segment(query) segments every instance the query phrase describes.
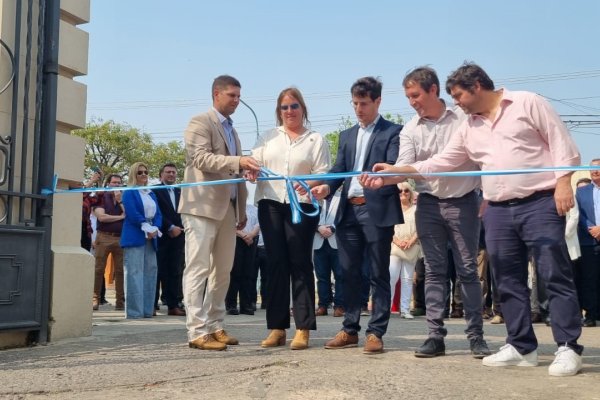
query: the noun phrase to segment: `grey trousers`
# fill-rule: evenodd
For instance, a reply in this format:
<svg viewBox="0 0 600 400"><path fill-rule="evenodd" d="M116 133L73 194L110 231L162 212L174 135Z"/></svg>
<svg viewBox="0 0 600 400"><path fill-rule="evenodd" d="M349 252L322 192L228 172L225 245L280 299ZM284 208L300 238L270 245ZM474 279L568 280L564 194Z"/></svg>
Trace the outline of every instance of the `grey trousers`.
<svg viewBox="0 0 600 400"><path fill-rule="evenodd" d="M465 332L469 340L483 335L482 302L482 291L477 268L477 261L480 221L478 217L479 199L474 191L460 198L442 199L426 194L419 195L416 212L416 223L417 233L422 246L425 262L425 291L426 313L429 334L431 338L443 338L448 334L443 322L448 278L448 245L452 250L457 276L461 283L463 304L467 328Z"/></svg>

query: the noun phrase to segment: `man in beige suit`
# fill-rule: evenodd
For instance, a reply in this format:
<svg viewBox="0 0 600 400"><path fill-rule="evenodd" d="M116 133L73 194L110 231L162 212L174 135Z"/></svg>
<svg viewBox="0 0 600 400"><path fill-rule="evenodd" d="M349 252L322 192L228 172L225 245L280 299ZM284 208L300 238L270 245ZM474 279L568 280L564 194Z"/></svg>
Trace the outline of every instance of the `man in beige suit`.
<svg viewBox="0 0 600 400"><path fill-rule="evenodd" d="M183 290L187 311L186 322L190 347L205 350L224 350L229 345L235 345L239 342L222 328L225 314L225 297L228 289L231 269L233 265L236 229L243 229L246 223L246 206L247 190L244 182L238 184L183 187L179 206L186 237L185 254L186 266L183 276ZM238 178L244 170L256 173L260 167L254 158L241 155L242 151L238 135L233 127L230 115L234 113L239 103L241 86L238 80L230 76L225 75L215 78L212 88L213 108L207 112L193 117L185 131L186 164L183 182L190 183Z"/></svg>

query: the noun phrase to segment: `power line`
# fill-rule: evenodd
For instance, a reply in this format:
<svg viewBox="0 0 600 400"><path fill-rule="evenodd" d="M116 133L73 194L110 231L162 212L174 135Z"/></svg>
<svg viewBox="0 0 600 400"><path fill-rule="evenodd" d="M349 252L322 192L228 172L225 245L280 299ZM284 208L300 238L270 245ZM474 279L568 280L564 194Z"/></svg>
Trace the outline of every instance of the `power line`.
<svg viewBox="0 0 600 400"><path fill-rule="evenodd" d="M92 102L88 104L90 110L106 111L111 110L145 109L164 108L171 108L208 107L213 102L209 99L205 98L200 98L196 99L149 100L132 100L104 102ZM509 84L514 85L523 84L533 82L547 82L600 77L600 69L595 70L581 71L566 73L561 73L541 75L535 75L498 79L496 82L501 85ZM308 99L318 99L327 100L347 97L349 93L346 89L345 91L326 92L310 92L303 95ZM273 96L256 96L244 98L246 102L254 104L269 102L274 102L277 98ZM404 88L390 88L383 91L384 95L404 94ZM592 96L589 98L595 98L598 96ZM563 101L559 99L555 101Z"/></svg>

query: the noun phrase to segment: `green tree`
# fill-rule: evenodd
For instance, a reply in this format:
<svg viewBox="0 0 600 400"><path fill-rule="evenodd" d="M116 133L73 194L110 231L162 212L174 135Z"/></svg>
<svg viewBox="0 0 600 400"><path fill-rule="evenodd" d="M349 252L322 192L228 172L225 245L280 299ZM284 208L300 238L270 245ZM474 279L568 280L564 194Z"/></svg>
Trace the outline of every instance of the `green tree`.
<svg viewBox="0 0 600 400"><path fill-rule="evenodd" d="M326 134L325 137L328 143L331 157L332 165L334 164L337 158L337 154L339 145L339 138L340 132L349 128L354 125L353 120L348 116L340 118L342 119L339 125L337 130L331 132Z"/></svg>
<svg viewBox="0 0 600 400"><path fill-rule="evenodd" d="M154 166L150 168L156 167L156 175L151 175L158 177L158 171L165 163L172 163L176 165L178 174L178 181L182 181L185 165L185 150L182 143L177 141L169 141L171 142L155 144L149 162Z"/></svg>
<svg viewBox="0 0 600 400"><path fill-rule="evenodd" d="M92 174L92 168L99 168L105 176L111 173L117 173L123 175L126 181L129 168L133 163L140 161L147 163L151 178L158 178L159 167L168 162L172 162L176 164L182 177L185 163L185 155L182 145L176 141L158 144L154 144L150 135L128 125L112 121L92 120L85 128L73 131L74 135L84 138L87 142L85 150L85 164L87 177Z"/></svg>

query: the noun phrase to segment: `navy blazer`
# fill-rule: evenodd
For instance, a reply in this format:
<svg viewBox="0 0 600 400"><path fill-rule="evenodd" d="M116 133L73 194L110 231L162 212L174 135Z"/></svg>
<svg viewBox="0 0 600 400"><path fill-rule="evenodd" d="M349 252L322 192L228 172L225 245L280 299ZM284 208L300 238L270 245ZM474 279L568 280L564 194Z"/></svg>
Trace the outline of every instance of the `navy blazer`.
<svg viewBox="0 0 600 400"><path fill-rule="evenodd" d="M128 190L123 192L122 201L125 211L125 217L120 242L121 247L134 247L143 246L146 242L145 234L141 229L141 225L146 221L143 204L141 196L137 190ZM162 223L162 215L157 202L156 213L152 221L152 225L160 228ZM150 196L156 203L157 201L155 194L151 190ZM155 251L157 248L157 238L153 238L153 244Z"/></svg>
<svg viewBox="0 0 600 400"><path fill-rule="evenodd" d="M384 162L392 165L396 163L399 152L399 136L402 126L391 122L380 117L369 140L364 164L360 171L371 172L374 164ZM399 197L399 191L397 185L389 185L376 190L364 189L366 204L369 214L375 226L380 227L387 227L396 225L404 222ZM332 173L354 171L354 166L359 125L358 124L340 133L339 144L336 162L330 171ZM328 182L330 193L334 192L343 184L338 211L336 217L335 224L339 224L343 217L348 203L348 190L350 186L351 178L332 180Z"/></svg>
<svg viewBox="0 0 600 400"><path fill-rule="evenodd" d="M576 198L579 208L580 215L578 225L578 238L581 246L592 246L600 244L599 242L589 234L588 227L597 226L598 224L595 218L593 199L593 184L589 184L585 186L577 188L576 193Z"/></svg>
<svg viewBox="0 0 600 400"><path fill-rule="evenodd" d="M177 211L178 204L179 206L181 190L177 187L173 188L175 196L175 202L176 206L174 209L172 204L168 189L166 188L154 189L152 190L156 197L162 216L162 224L161 231L165 234L167 233L169 228L174 225L183 229L183 225L181 219L181 215Z"/></svg>

